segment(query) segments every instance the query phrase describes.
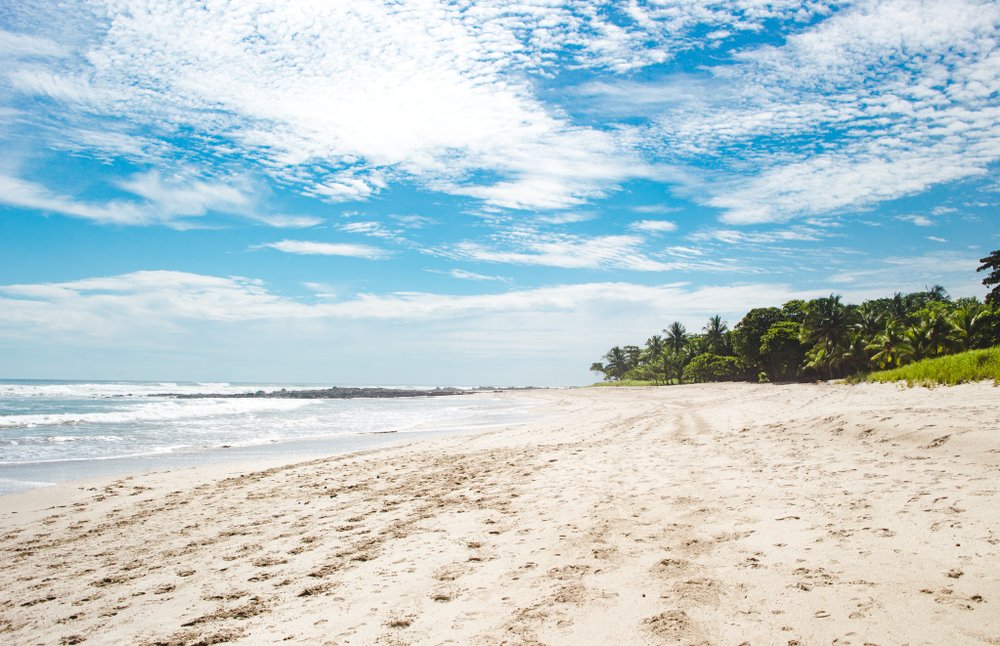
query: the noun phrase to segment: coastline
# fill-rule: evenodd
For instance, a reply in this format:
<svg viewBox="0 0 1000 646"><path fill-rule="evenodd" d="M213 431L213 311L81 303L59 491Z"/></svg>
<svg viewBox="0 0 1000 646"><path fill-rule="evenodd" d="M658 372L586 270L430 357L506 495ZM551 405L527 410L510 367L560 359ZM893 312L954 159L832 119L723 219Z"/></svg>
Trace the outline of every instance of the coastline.
<svg viewBox="0 0 1000 646"><path fill-rule="evenodd" d="M1000 561L1000 391L987 383L929 390L882 386L724 384L643 389L582 389L503 394L544 401L545 419L527 424L300 462L216 466L93 480L0 497L0 552L11 585L0 596L0 633L8 643L203 643L300 641L320 643L808 643L829 642L994 643L1000 636L1000 576L993 565Z"/></svg>
<svg viewBox="0 0 1000 646"><path fill-rule="evenodd" d="M31 392L0 399L0 408L14 409L14 414L0 416L0 431L5 436L0 467L0 496L79 479L130 475L148 471L162 471L226 463L253 463L278 459L289 463L442 435L472 431L532 420L529 403L505 403L485 392L477 397L417 397L316 399L309 397L266 397L264 402L237 394L224 398L203 388L189 398L177 401L149 391L149 384L142 384L147 392L125 398L109 394L107 388L81 394L78 398L48 397ZM292 395L319 391L286 391ZM275 406L274 401L292 402Z"/></svg>

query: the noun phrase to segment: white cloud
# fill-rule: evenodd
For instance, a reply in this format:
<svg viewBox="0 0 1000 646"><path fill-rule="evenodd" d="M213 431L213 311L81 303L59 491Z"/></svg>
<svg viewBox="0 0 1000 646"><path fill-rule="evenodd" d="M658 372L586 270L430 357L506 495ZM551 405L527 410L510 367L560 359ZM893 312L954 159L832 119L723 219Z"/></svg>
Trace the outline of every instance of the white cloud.
<svg viewBox="0 0 1000 646"><path fill-rule="evenodd" d="M68 51L61 45L49 39L7 31L0 29L0 56L35 57L63 57L68 56Z"/></svg>
<svg viewBox="0 0 1000 646"><path fill-rule="evenodd" d="M705 241L712 240L729 244L749 244L770 245L777 242L800 241L816 241L829 236L826 232L803 226L798 226L785 229L776 229L765 231L748 232L734 229L713 229L700 231L687 236L691 241Z"/></svg>
<svg viewBox="0 0 1000 646"><path fill-rule="evenodd" d="M934 224L933 220L923 215L903 215L896 218L897 220L909 222L917 226L924 227L928 227Z"/></svg>
<svg viewBox="0 0 1000 646"><path fill-rule="evenodd" d="M608 236L586 237L566 235L544 235L533 232L522 232L520 236L511 236L516 248L509 250L498 249L474 242L463 242L455 245L450 253L453 257L474 261L584 269L612 268L639 271L665 271L676 267L649 258L640 250L645 240L637 236Z"/></svg>
<svg viewBox="0 0 1000 646"><path fill-rule="evenodd" d="M946 62L957 62L966 52L979 53L985 48L993 48L997 20L996 5L988 0L953 0L943 3L926 0L867 0L856 3L821 23L818 28L791 35L784 47L771 47L745 53L743 57L758 64L787 73L789 82L811 84L819 81L832 86L855 86L859 79L874 76L906 76L911 70L895 68L892 63L914 63L917 69L935 69L941 60L921 60L926 53L934 52L944 56ZM873 59L879 62L878 66L872 66Z"/></svg>
<svg viewBox="0 0 1000 646"><path fill-rule="evenodd" d="M313 216L290 215L284 214L270 214L250 213L245 215L250 219L254 220L275 228L310 228L322 224L324 219Z"/></svg>
<svg viewBox="0 0 1000 646"><path fill-rule="evenodd" d="M859 153L835 154L816 157L805 161L776 166L748 180L734 182L731 189L707 200L707 204L724 210L722 221L733 224L750 224L785 221L810 214L865 207L875 202L893 199L921 192L935 184L986 174L986 169L958 151L932 149L907 151L887 157Z"/></svg>
<svg viewBox="0 0 1000 646"><path fill-rule="evenodd" d="M465 241L427 252L456 260L550 267L569 269L622 270L645 272L690 271L756 273L757 269L751 265L736 262L733 258L708 257L702 249L699 253L674 253L651 244L649 235L585 235L548 232L527 224L512 225L499 222L497 231L483 241ZM699 241L714 239L707 236L695 237ZM793 234L789 231L783 239L791 238Z"/></svg>
<svg viewBox="0 0 1000 646"><path fill-rule="evenodd" d="M37 325L53 331L85 333L92 336L113 336L136 326L149 325L151 329L179 329L188 318L221 321L241 321L285 315L300 316L307 312L305 307L268 293L259 281L236 277L218 277L170 271L142 271L123 275L41 285L12 285L0 287L0 301L4 306L0 321L25 330L24 326Z"/></svg>
<svg viewBox="0 0 1000 646"><path fill-rule="evenodd" d="M310 281L302 282L303 286L313 292L316 298L327 300L332 300L337 299L336 290L333 286L326 283Z"/></svg>
<svg viewBox="0 0 1000 646"><path fill-rule="evenodd" d="M927 239L934 242L942 243L946 243L949 241L946 239L934 236L926 236L926 240Z"/></svg>
<svg viewBox="0 0 1000 646"><path fill-rule="evenodd" d="M568 211L566 212L556 213L536 216L534 219L539 222L547 224L571 224L589 221L594 219L598 216L592 213Z"/></svg>
<svg viewBox="0 0 1000 646"><path fill-rule="evenodd" d="M494 281L507 282L507 278L500 276L495 276L480 274L459 269L452 269L447 273L453 277L464 280L485 281Z"/></svg>
<svg viewBox="0 0 1000 646"><path fill-rule="evenodd" d="M507 139L503 145L480 157L479 166L501 171L510 178L490 184L461 185L447 181L437 183L437 188L455 194L472 196L493 205L510 209L553 210L581 206L589 200L606 196L619 183L635 178L649 178L655 176L656 170L632 158L623 139L625 133L613 133L581 128L554 128L546 125L547 132L542 136L528 140Z"/></svg>
<svg viewBox="0 0 1000 646"><path fill-rule="evenodd" d="M149 165L162 164L169 150L167 145L153 138L123 132L120 124L116 127L111 124L105 124L105 128L101 130L85 127L67 128L58 126L52 129L58 133L48 136L49 143L53 148L71 151L75 154L94 157L107 162L122 158L130 159Z"/></svg>
<svg viewBox="0 0 1000 646"><path fill-rule="evenodd" d="M366 236L372 238L389 241L398 246L415 250L422 251L421 247L410 239L408 231L426 226L426 222L421 219L403 218L405 219L390 218L396 223L395 227L387 225L381 222L364 220L356 220L337 226L338 230L347 233Z"/></svg>
<svg viewBox="0 0 1000 646"><path fill-rule="evenodd" d="M675 256L687 257L694 256L701 256L706 253L704 249L676 245L667 247L665 251L669 254Z"/></svg>
<svg viewBox="0 0 1000 646"><path fill-rule="evenodd" d="M982 0L956 0L946 3L923 0L864 0L847 4L827 18L790 33L780 46L745 47L734 55L736 64L719 64L698 76L678 75L658 83L612 82L591 85L583 91L611 114L628 114L627 100L636 95L639 105L632 113L652 119L646 140L666 157L692 169L684 178L688 195L722 210L724 221L735 224L774 222L868 208L880 202L920 193L936 185L985 176L1000 157L1000 108L994 99L1000 88L1000 64L995 35L1000 19L1000 4Z"/></svg>
<svg viewBox="0 0 1000 646"><path fill-rule="evenodd" d="M268 318L283 319L344 318L410 320L447 319L460 316L489 315L499 312L571 312L605 305L630 303L678 316L720 311L730 314L763 302L773 302L790 294L788 287L750 284L692 289L681 283L653 286L624 283L593 283L461 296L416 292L401 292L382 295L361 294L338 303L303 303L270 293L261 281L240 277L219 277L170 271L144 271L121 275L57 283L0 286L0 323L32 321L45 328L71 329L99 335L130 321L137 326L149 319L162 319L166 325L176 325L185 320L244 321ZM329 286L319 283L306 283L311 290L328 291ZM54 311L63 311L63 316L53 316Z"/></svg>
<svg viewBox="0 0 1000 646"><path fill-rule="evenodd" d="M400 226L409 229L420 229L437 223L437 221L432 218L424 216L411 214L409 215L391 215L390 218L396 222Z"/></svg>
<svg viewBox="0 0 1000 646"><path fill-rule="evenodd" d="M590 283L588 284L565 285L491 294L460 296L420 293L400 293L383 296L362 296L336 310L340 315L382 318L432 318L456 316L484 315L496 312L569 312L591 308L599 304L633 304L679 315L700 313L722 308L731 311L734 305L746 303L751 295L761 296L769 291L773 293L787 293L784 288L758 285L746 285L689 289L682 284L649 287L627 283Z"/></svg>
<svg viewBox="0 0 1000 646"><path fill-rule="evenodd" d="M826 2L803 2L799 0L774 0L762 2L758 0L657 0L649 3L630 2L625 9L613 2L592 3L588 13L595 18L586 24L590 36L581 40L583 50L580 56L586 63L610 68L617 72L626 72L640 67L666 62L677 52L701 47L707 44L694 34L709 27L709 41L725 39L737 32L759 32L766 21L801 22L829 12L829 7L842 3ZM616 14L623 16L617 20L597 18ZM656 42L660 46L650 47L649 42Z"/></svg>
<svg viewBox="0 0 1000 646"><path fill-rule="evenodd" d="M13 176L0 173L0 203L22 208L62 214L108 224L122 224L126 225L147 224L153 219L152 214L145 212L135 203L124 201L115 201L103 203L90 203L78 201L70 197L52 192L42 185L24 180Z"/></svg>
<svg viewBox="0 0 1000 646"><path fill-rule="evenodd" d="M278 228L306 228L322 223L322 219L311 216L302 216L261 212L251 191L245 182L233 179L229 181L208 181L182 176L166 179L156 170L131 176L118 182L118 188L141 199L115 199L102 202L85 202L55 192L40 184L0 172L0 203L22 208L86 219L100 224L123 225L145 225L158 224L181 228L190 226L189 219L203 216L210 212L228 213Z"/></svg>
<svg viewBox="0 0 1000 646"><path fill-rule="evenodd" d="M220 277L168 271L146 271L73 281L0 286L0 344L12 367L28 348L23 368L63 366L64 371L93 379L96 357L103 377L126 374L138 379L161 379L163 374L233 379L235 374L252 374L256 380L381 381L391 369L393 378L414 383L477 383L503 381L540 384L583 383L591 379L585 368L613 345L643 340L674 319L696 330L713 314L735 322L750 308L827 295L829 287L801 291L782 284L750 283L696 287L682 283L645 285L623 282L584 283L466 295L407 292L356 295L334 300L332 286L311 282L305 286L316 294L302 301L274 294L262 281L243 277ZM848 303L943 282L954 296L983 293L974 280L960 286L937 273L927 281L927 269L942 263L947 271L974 275L975 252L969 259L950 254L891 259L877 271L856 275L843 284ZM54 361L46 364L46 350L58 349ZM136 357L144 359L139 371Z"/></svg>
<svg viewBox="0 0 1000 646"><path fill-rule="evenodd" d="M352 257L368 259L384 259L391 255L389 251L366 245L292 240L284 240L276 242L259 245L253 248L270 248L287 253L301 255L319 255Z"/></svg>
<svg viewBox="0 0 1000 646"><path fill-rule="evenodd" d="M0 323L31 322L45 329L71 330L101 335L125 325L141 326L159 319L165 325L181 325L184 320L245 321L264 319L312 320L317 319L409 320L451 320L457 317L490 317L498 313L528 313L589 312L640 307L645 315L664 317L700 317L718 313L736 319L752 307L780 303L792 297L807 298L823 295L824 289L800 292L781 284L741 283L725 286L692 287L683 283L645 285L617 282L587 283L468 295L450 295L421 292L399 292L380 295L362 294L334 303L304 303L271 293L261 281L242 277L219 277L169 271L142 271L128 274L66 282L0 286ZM937 263L949 271L967 271L976 261L947 252L912 258L887 258L883 267L842 277L844 282L859 282L857 290L869 290L873 284L859 281L865 275L883 279L885 272L895 272L898 279L905 270ZM920 287L928 272L923 271L885 284ZM304 284L315 292L332 293L332 287L323 283Z"/></svg>
<svg viewBox="0 0 1000 646"><path fill-rule="evenodd" d="M897 291L918 291L929 285L944 284L953 295L973 295L982 296L984 290L976 275L976 253L966 254L948 251L933 251L921 255L913 256L892 256L878 260L874 264L866 263L859 267L832 274L829 279L832 283L850 287L862 287L874 297Z"/></svg>
<svg viewBox="0 0 1000 646"><path fill-rule="evenodd" d="M846 2L661 0L623 5L607 0L558 3L544 0L434 1L287 4L271 0L250 0L239 7L184 1L111 0L74 8L96 25L84 58L68 61L50 39L0 32L0 48L44 55L10 72L9 83L20 92L45 95L66 104L65 122L106 118L168 134L183 128L202 138L205 154L220 164L258 164L253 168L329 201L365 201L395 182L410 182L510 209L565 210L608 195L630 179L664 179L664 170L644 161L647 152L694 167L700 154L728 162L707 165L723 172L687 189L699 191L733 223L776 221L853 208L918 192L936 184L979 175L999 156L996 96L1000 63L994 38L1000 7L988 0L895 0ZM624 72L668 60L678 52L715 45L741 33L752 40L733 55L735 62L654 82L602 80L585 84L578 95L598 99L606 116L649 118L649 128L576 125L564 110L543 101L534 82L569 61L602 72ZM90 137L89 143L120 155L149 155L151 147L119 137ZM786 37L780 46L753 46L759 32L777 27ZM780 150L758 145L760 139L780 141ZM687 181L705 174L693 167Z"/></svg>
<svg viewBox="0 0 1000 646"><path fill-rule="evenodd" d="M738 97L731 89L707 78L685 74L680 74L670 78L659 80L655 83L619 80L589 82L577 87L575 93L587 99L585 107L591 112L614 117L634 117L638 115L649 117L657 117L676 110L691 110L695 105L704 111L722 106Z"/></svg>
<svg viewBox="0 0 1000 646"><path fill-rule="evenodd" d="M119 182L119 187L146 200L161 217L168 218L172 216L200 216L209 211L238 212L248 209L251 205L251 199L247 192L228 182L210 182L184 177L166 179L157 171L150 171L146 173L137 174Z"/></svg>
<svg viewBox="0 0 1000 646"><path fill-rule="evenodd" d="M734 321L742 309L764 302L777 304L805 294L780 285L746 284L695 289L681 284L647 286L624 283L591 283L467 295L401 292L378 295L365 294L333 300L323 285L312 285L317 294L300 301L277 295L255 279L150 271L69 282L0 286L0 341L9 367L22 367L28 375L58 365L63 374L97 377L169 378L234 379L234 372L260 380L297 380L383 383L387 376L404 383L495 383L574 384L593 380L586 367L610 346L631 339L640 341L663 327L663 321L680 320L693 328L715 313ZM46 363L46 354L55 348L59 363ZM30 363L20 363L26 347Z"/></svg>
<svg viewBox="0 0 1000 646"><path fill-rule="evenodd" d="M367 174L363 177L358 177L351 171L341 171L330 176L323 180L308 187L306 193L310 195L321 197L333 202L356 201L364 201L386 186L385 180L381 174Z"/></svg>
<svg viewBox="0 0 1000 646"><path fill-rule="evenodd" d="M678 228L675 222L663 220L643 220L632 222L628 227L634 230L653 233L672 232Z"/></svg>
<svg viewBox="0 0 1000 646"><path fill-rule="evenodd" d="M675 207L658 204L653 204L651 205L642 205L631 207L631 210L637 213L648 215L675 213L681 210L679 207Z"/></svg>
<svg viewBox="0 0 1000 646"><path fill-rule="evenodd" d="M72 66L22 68L10 76L19 92L40 94L71 105L88 116L121 117L137 125L190 128L231 160L234 156L258 160L265 171L282 180L298 183L305 193L333 201L367 200L393 180L416 180L437 189L511 208L565 208L606 193L618 183L646 172L630 151L629 142L617 133L572 125L565 116L538 100L524 72L543 69L566 47L591 49L594 31L608 31L602 12L581 6L579 11L546 2L457 3L430 1L379 3L311 3L306 7L267 0L250 0L239 8L195 2L125 0L78 7L83 15L93 11L103 24L82 61ZM485 182L475 178L482 169L501 179ZM603 55L582 57L599 65ZM607 41L597 49L608 54Z"/></svg>
<svg viewBox="0 0 1000 646"><path fill-rule="evenodd" d="M95 87L86 76L70 75L36 67L14 70L8 76L11 86L19 92L43 96L69 104L75 108L87 108L104 105L115 100L113 92L105 88Z"/></svg>
<svg viewBox="0 0 1000 646"><path fill-rule="evenodd" d="M370 221L355 221L338 227L342 231L352 233L359 233L367 235L371 235L378 237L383 235L383 229L381 223Z"/></svg>
<svg viewBox="0 0 1000 646"><path fill-rule="evenodd" d="M381 223L372 221L354 221L347 224L341 225L337 228L343 232L361 234L371 237L389 239L397 239L399 236L398 232L386 229Z"/></svg>

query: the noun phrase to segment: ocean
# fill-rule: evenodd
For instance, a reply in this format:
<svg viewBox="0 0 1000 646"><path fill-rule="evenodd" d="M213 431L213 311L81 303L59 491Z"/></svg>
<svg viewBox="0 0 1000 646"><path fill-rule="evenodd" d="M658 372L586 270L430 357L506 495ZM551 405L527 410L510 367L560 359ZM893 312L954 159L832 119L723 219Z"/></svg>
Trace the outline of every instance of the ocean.
<svg viewBox="0 0 1000 646"><path fill-rule="evenodd" d="M162 396L166 393L219 394L317 388L317 384L278 384L0 380L0 496L76 479L200 465L259 461L273 458L304 459L365 449L417 438L531 421L531 402L513 402L489 395L388 399L180 399Z"/></svg>

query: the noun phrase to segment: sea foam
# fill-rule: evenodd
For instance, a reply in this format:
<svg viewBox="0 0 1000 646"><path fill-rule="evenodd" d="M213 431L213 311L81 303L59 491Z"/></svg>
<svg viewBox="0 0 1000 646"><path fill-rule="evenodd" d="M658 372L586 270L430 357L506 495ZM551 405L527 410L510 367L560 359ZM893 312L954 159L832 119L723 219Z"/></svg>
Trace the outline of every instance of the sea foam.
<svg viewBox="0 0 1000 646"><path fill-rule="evenodd" d="M361 449L424 433L458 432L529 419L525 405L490 396L343 400L258 398L238 399L178 399L164 393L222 394L310 387L278 384L186 383L158 382L0 382L0 477L21 482L50 482L131 470L285 455L290 454L315 456ZM0 493L14 491L0 482Z"/></svg>

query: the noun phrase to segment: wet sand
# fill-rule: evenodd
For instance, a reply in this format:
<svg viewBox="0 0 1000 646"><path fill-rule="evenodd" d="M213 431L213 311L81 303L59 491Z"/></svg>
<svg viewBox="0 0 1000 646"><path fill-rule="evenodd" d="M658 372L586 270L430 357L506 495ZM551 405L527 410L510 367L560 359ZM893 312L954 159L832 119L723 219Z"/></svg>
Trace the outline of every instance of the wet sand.
<svg viewBox="0 0 1000 646"><path fill-rule="evenodd" d="M504 394L540 400L545 419L528 425L238 473L231 466L102 479L0 498L0 561L6 580L0 595L0 640L9 644L295 642L341 644L885 644L1000 643L1000 391L986 383L929 390L892 386L726 384L648 389L587 389Z"/></svg>

